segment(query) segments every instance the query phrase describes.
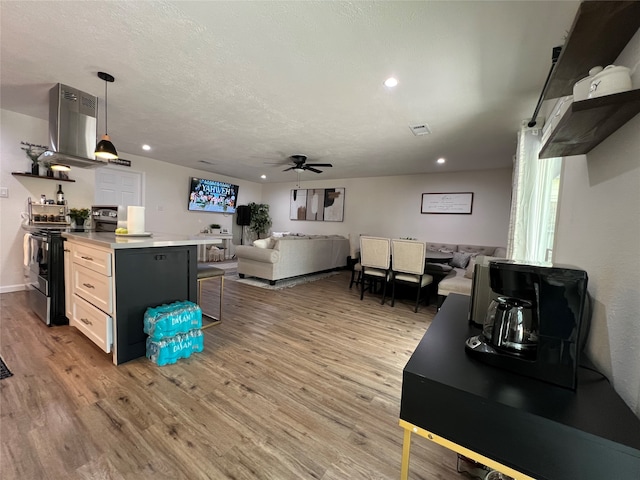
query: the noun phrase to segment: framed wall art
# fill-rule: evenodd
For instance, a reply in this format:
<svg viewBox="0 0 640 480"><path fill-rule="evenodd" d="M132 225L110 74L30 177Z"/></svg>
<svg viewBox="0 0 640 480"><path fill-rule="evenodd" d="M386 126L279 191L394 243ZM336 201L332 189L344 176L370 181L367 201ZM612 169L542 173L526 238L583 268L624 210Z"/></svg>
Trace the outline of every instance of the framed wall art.
<svg viewBox="0 0 640 480"><path fill-rule="evenodd" d="M451 192L449 193L422 193L421 214L472 214L473 192Z"/></svg>
<svg viewBox="0 0 640 480"><path fill-rule="evenodd" d="M297 189L291 190L290 199L290 220L325 221L331 221L342 222L344 219L344 204L345 188L326 188L324 189Z"/></svg>

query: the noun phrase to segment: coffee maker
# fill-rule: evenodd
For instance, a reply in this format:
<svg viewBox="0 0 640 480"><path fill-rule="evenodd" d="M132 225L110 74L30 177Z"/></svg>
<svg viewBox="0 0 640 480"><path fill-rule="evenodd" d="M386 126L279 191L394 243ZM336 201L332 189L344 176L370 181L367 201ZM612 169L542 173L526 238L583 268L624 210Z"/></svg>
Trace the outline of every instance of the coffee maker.
<svg viewBox="0 0 640 480"><path fill-rule="evenodd" d="M510 260L489 261L489 273L491 290L498 296L490 303L482 328L482 334L467 339L465 347L468 354L488 364L571 389L576 389L578 361L588 333L590 316L587 288L587 272L570 266L546 264L528 264Z"/></svg>

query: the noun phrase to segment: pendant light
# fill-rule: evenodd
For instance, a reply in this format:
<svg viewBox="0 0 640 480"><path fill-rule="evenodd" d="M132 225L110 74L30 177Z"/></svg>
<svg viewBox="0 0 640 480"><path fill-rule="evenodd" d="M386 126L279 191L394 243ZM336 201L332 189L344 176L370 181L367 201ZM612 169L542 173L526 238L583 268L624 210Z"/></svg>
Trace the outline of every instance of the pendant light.
<svg viewBox="0 0 640 480"><path fill-rule="evenodd" d="M52 164L51 166L51 170L58 171L66 172L71 170L70 166L62 164Z"/></svg>
<svg viewBox="0 0 640 480"><path fill-rule="evenodd" d="M115 80L113 76L104 72L98 72L98 77L105 81L105 134L102 136L100 141L97 145L95 151L95 156L100 159L109 160L113 160L118 158L118 155L114 145L110 140L108 133L108 119L107 96L107 85Z"/></svg>

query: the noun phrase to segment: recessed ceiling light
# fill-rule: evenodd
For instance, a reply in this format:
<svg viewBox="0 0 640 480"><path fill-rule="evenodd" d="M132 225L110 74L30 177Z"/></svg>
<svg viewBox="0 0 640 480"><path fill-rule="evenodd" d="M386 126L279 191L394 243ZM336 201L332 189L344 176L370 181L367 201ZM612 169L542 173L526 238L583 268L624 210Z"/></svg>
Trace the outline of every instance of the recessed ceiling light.
<svg viewBox="0 0 640 480"><path fill-rule="evenodd" d="M392 88L398 85L398 80L392 76L384 81L384 85L390 88Z"/></svg>
<svg viewBox="0 0 640 480"><path fill-rule="evenodd" d="M261 179L266 179L267 178L266 175L262 174L264 175L261 175Z"/></svg>
<svg viewBox="0 0 640 480"><path fill-rule="evenodd" d="M151 149L151 147L149 145L145 144L143 146L142 144L142 149L146 151L152 150Z"/></svg>
<svg viewBox="0 0 640 480"><path fill-rule="evenodd" d="M437 159L437 163L440 164L444 164L446 161L446 159L441 157L442 158Z"/></svg>

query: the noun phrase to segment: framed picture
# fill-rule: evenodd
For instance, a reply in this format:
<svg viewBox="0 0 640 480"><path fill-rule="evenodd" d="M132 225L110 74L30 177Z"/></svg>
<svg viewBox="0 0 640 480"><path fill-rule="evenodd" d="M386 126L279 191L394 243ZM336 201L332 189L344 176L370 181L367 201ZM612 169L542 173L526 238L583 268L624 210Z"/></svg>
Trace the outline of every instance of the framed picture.
<svg viewBox="0 0 640 480"><path fill-rule="evenodd" d="M422 193L421 214L472 214L473 192L451 192L449 193Z"/></svg>
<svg viewBox="0 0 640 480"><path fill-rule="evenodd" d="M344 204L345 188L327 188L325 189L295 189L291 191L290 198L290 220L325 221L333 221L342 222L344 218Z"/></svg>

